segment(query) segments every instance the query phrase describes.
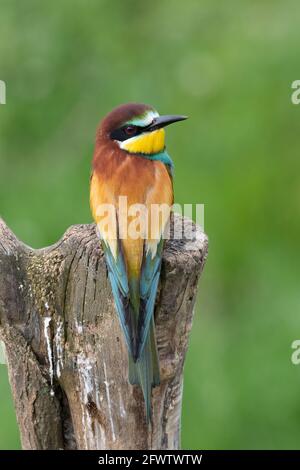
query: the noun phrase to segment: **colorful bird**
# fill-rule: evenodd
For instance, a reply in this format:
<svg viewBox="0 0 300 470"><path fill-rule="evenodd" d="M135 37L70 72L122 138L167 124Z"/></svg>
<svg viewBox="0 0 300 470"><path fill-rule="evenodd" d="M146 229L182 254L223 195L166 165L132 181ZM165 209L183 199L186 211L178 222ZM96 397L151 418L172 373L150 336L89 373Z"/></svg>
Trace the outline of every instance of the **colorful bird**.
<svg viewBox="0 0 300 470"><path fill-rule="evenodd" d="M159 366L153 313L160 274L165 229L168 225L173 199L173 188L172 179L173 163L165 148L165 134L164 127L187 117L176 115L161 116L149 105L131 103L117 107L104 118L97 131L90 191L90 201L93 217L97 225L108 268L108 273L119 319L125 338L129 355L129 383L141 385L145 402L147 423L151 420L151 396L152 388L160 383Z"/></svg>

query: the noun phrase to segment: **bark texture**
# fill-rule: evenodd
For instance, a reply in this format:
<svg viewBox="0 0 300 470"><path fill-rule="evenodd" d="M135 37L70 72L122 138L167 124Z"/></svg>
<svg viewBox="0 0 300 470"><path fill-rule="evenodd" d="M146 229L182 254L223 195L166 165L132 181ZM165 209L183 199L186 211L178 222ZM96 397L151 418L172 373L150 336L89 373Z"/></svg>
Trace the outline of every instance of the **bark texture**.
<svg viewBox="0 0 300 470"><path fill-rule="evenodd" d="M71 227L57 244L41 250L34 250L21 243L0 218L0 338L5 344L10 380L23 449L178 449L180 445L180 424L184 362L191 328L198 281L207 255L207 237L189 220L176 215L173 221L176 227L184 225L185 235L180 239L169 240L165 245L160 285L156 303L155 318L161 373L161 385L152 390L153 424L148 427L145 422L143 397L140 389L128 383L127 352L115 310L105 262L94 225L79 225Z"/></svg>

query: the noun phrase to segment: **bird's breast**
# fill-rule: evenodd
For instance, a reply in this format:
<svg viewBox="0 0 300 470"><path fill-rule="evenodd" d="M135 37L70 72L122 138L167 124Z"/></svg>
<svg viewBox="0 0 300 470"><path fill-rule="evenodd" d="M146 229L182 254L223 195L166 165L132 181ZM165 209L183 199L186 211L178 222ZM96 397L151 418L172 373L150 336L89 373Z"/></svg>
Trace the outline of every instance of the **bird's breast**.
<svg viewBox="0 0 300 470"><path fill-rule="evenodd" d="M144 243L155 255L155 250L164 228L168 221L173 200L173 193L172 180L166 167L161 161L151 161L139 156L128 155L123 158L118 165L108 167L102 171L94 171L91 181L90 203L94 219L97 224L102 237L108 242L113 252L117 257L117 239L120 239L129 270L132 275L139 275L144 249ZM115 214L108 217L108 209L111 205ZM164 208L160 212L160 207Z"/></svg>

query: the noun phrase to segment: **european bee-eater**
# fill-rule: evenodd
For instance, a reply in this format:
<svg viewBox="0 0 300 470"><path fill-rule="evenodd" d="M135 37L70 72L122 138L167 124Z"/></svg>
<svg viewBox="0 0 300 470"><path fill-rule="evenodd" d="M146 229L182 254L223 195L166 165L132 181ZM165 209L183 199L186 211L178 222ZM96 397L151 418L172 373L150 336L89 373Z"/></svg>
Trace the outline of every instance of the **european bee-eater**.
<svg viewBox="0 0 300 470"><path fill-rule="evenodd" d="M129 355L129 383L141 385L145 402L147 423L151 418L151 389L160 383L159 366L153 313L160 273L165 230L168 224L173 200L173 190L172 177L173 163L165 148L165 126L186 118L185 116L173 115L161 116L149 105L131 103L117 107L103 119L97 131L90 191L90 201L93 217L97 225L108 268L108 273L119 319L125 338ZM128 227L136 222L131 207L146 207L146 224L142 224L140 219L134 234ZM156 218L151 210L155 205L164 208ZM121 201L125 196L127 205L125 210ZM108 217L108 207L115 209Z"/></svg>

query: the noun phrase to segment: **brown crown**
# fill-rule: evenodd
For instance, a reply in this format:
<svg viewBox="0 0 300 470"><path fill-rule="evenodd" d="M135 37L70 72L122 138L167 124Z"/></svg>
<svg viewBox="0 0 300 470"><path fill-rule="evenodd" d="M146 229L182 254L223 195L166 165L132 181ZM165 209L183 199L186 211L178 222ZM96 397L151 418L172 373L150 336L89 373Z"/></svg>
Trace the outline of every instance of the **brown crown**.
<svg viewBox="0 0 300 470"><path fill-rule="evenodd" d="M115 108L108 114L104 118L101 122L97 134L103 137L119 127L121 127L124 122L126 122L135 117L143 114L145 111L154 109L150 106L145 104L135 103L127 103L119 106Z"/></svg>

